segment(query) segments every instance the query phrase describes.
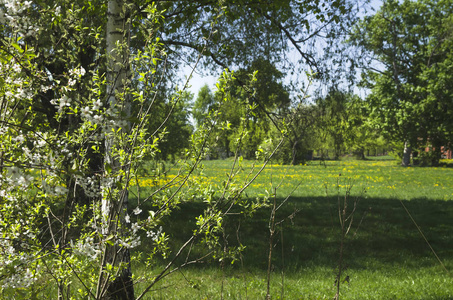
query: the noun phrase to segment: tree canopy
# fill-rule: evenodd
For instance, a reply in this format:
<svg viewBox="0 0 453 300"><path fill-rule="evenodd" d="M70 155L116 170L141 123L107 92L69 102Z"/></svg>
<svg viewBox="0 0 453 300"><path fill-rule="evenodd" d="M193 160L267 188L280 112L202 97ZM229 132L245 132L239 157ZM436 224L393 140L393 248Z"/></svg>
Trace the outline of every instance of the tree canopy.
<svg viewBox="0 0 453 300"><path fill-rule="evenodd" d="M374 15L363 18L355 28L350 41L364 51L362 66L364 70L362 74L364 86L372 90L368 98L370 117L374 122L375 127L389 137L416 149L421 146L432 145L438 152L442 146L451 143L453 130L451 107L453 103L451 73L448 69L452 61L453 22L451 18L453 6L451 1L424 0L418 1L384 1L382 6ZM408 165L407 154L403 164Z"/></svg>
<svg viewBox="0 0 453 300"><path fill-rule="evenodd" d="M218 2L210 0L197 0L195 1L158 1L159 8L165 9L163 16L166 21L166 26L162 30L162 41L170 53L174 51L188 51L187 59L193 61L198 53L205 47L203 54L206 58L205 63L209 64L213 62L223 67L245 66L258 58L263 57L272 62L277 62L284 58L284 53L292 47L299 53L301 61L313 69L317 69L318 59L314 43L328 34L348 24L354 9L353 4L346 1L335 0L297 1L288 0L270 1L254 1L248 0L220 1L223 10L221 19L218 15ZM212 36L205 45L204 39L212 32ZM212 25L212 20L217 18L217 22Z"/></svg>

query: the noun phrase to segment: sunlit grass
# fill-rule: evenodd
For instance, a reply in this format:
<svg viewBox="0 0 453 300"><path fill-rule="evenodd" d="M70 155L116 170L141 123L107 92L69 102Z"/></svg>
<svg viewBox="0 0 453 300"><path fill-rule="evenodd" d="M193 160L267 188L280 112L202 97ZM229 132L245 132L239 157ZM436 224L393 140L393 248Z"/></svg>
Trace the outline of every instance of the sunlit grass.
<svg viewBox="0 0 453 300"><path fill-rule="evenodd" d="M406 200L423 197L439 200L453 200L453 183L451 179L452 169L447 167L425 168L416 167L402 168L395 160L376 160L358 161L350 160L348 161L327 161L323 162L313 161L305 165L293 166L286 166L270 164L250 186L247 190L247 194L251 196L263 193L264 189L271 189L279 186L279 192L283 195L291 191L299 185L293 194L295 196L324 196L328 194L335 194L338 186L343 187L347 185L352 185L354 194L365 192L370 197L396 198ZM205 167L204 176L211 182L219 184L222 180L226 180L231 161L208 161L204 163ZM252 162L245 162L243 166L244 170L236 180L242 182L252 168ZM255 174L260 165L254 167Z"/></svg>

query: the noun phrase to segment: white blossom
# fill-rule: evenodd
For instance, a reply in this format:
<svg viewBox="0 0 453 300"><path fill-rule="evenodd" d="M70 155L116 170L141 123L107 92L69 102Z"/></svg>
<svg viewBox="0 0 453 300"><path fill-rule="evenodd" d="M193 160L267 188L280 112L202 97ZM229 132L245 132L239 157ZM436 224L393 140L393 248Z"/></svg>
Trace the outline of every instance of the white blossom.
<svg viewBox="0 0 453 300"><path fill-rule="evenodd" d="M35 140L34 143L35 147L40 148L44 147L46 145L46 141L43 139L38 139L40 140Z"/></svg>
<svg viewBox="0 0 453 300"><path fill-rule="evenodd" d="M18 64L14 64L12 68L15 72L19 73L21 70L21 66Z"/></svg>
<svg viewBox="0 0 453 300"><path fill-rule="evenodd" d="M26 9L30 8L30 7L32 3L32 1L24 1L23 4L24 8Z"/></svg>
<svg viewBox="0 0 453 300"><path fill-rule="evenodd" d="M37 280L37 278L34 273L28 268L24 270L20 270L20 268L16 272L16 273L11 275L11 276L5 278L3 281L2 287L5 288L9 287L15 289L22 288L26 288L30 286L31 284Z"/></svg>
<svg viewBox="0 0 453 300"><path fill-rule="evenodd" d="M133 233L135 233L141 228L139 224L138 226L138 223L133 223L131 226Z"/></svg>
<svg viewBox="0 0 453 300"><path fill-rule="evenodd" d="M72 239L71 242L71 247L72 247L75 254L84 256L92 260L95 260L101 253L101 251L99 247L99 244L95 244L94 241L93 237L88 237L84 240L79 240L76 245L74 245Z"/></svg>
<svg viewBox="0 0 453 300"><path fill-rule="evenodd" d="M103 119L101 115L96 115L92 118L92 122L98 124L102 123L102 122Z"/></svg>
<svg viewBox="0 0 453 300"><path fill-rule="evenodd" d="M134 214L137 215L141 213L143 211L137 206L133 211Z"/></svg>
<svg viewBox="0 0 453 300"><path fill-rule="evenodd" d="M14 166L15 167L10 167L8 171L9 175L12 180L16 180L20 178L21 177L21 173L19 168Z"/></svg>
<svg viewBox="0 0 453 300"><path fill-rule="evenodd" d="M29 175L23 175L18 177L15 183L16 183L16 185L25 187L29 185L33 179L33 177Z"/></svg>
<svg viewBox="0 0 453 300"><path fill-rule="evenodd" d="M14 97L13 93L11 91L7 91L6 93L5 91L5 95L7 98L11 98Z"/></svg>
<svg viewBox="0 0 453 300"><path fill-rule="evenodd" d="M158 231L156 232L151 231L147 231L147 237L151 238L153 241L157 241L157 240L162 233L162 226L160 226Z"/></svg>
<svg viewBox="0 0 453 300"><path fill-rule="evenodd" d="M83 177L79 175L77 176L76 177L76 184L82 187L86 195L93 198L97 196L99 194L100 190L99 182L95 176L89 177Z"/></svg>
<svg viewBox="0 0 453 300"><path fill-rule="evenodd" d="M81 108L81 115L83 118L87 118L91 117L91 113L90 108L86 106L86 107Z"/></svg>
<svg viewBox="0 0 453 300"><path fill-rule="evenodd" d="M140 237L141 236L137 236L133 238L132 237L125 239L127 240L120 239L118 240L120 245L124 247L129 249L134 248L140 245L141 244Z"/></svg>
<svg viewBox="0 0 453 300"><path fill-rule="evenodd" d="M22 143L25 141L25 137L21 134L17 136L13 139L15 142Z"/></svg>
<svg viewBox="0 0 453 300"><path fill-rule="evenodd" d="M60 99L59 107L59 111L60 113L62 109L63 110L64 107L69 106L71 105L71 101L72 99L65 95Z"/></svg>
<svg viewBox="0 0 453 300"><path fill-rule="evenodd" d="M59 99L53 99L49 102L57 108L60 113L62 112L65 107L69 107L71 104L72 99L70 98L66 95L65 95Z"/></svg>
<svg viewBox="0 0 453 300"><path fill-rule="evenodd" d="M93 110L99 110L103 105L101 101L101 100L98 99L98 100L93 103Z"/></svg>
<svg viewBox="0 0 453 300"><path fill-rule="evenodd" d="M51 89L52 89L52 86L47 86L41 85L41 91L45 93L46 92Z"/></svg>
<svg viewBox="0 0 453 300"><path fill-rule="evenodd" d="M56 186L54 189L56 195L66 195L68 191L69 190L65 187L61 186Z"/></svg>

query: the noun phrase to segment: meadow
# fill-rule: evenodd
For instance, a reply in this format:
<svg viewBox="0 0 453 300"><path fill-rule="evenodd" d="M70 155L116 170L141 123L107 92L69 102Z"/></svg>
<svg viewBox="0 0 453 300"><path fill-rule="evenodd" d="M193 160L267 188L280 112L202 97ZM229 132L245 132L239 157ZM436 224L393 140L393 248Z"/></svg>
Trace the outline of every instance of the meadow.
<svg viewBox="0 0 453 300"><path fill-rule="evenodd" d="M442 167L400 167L396 161L387 157L383 159L328 161L312 161L304 165L295 166L269 165L245 191L244 197L251 199L263 196L267 190L276 194L275 200L278 205L287 200L276 213L275 220L279 222L274 239L270 282L272 299L332 299L336 291L335 282L340 261L342 265L341 282L341 299L453 299L453 233L453 164L444 161ZM166 278L147 299L262 299L266 296L269 241L269 222L271 207L265 207L256 212L252 220L234 215L229 216L226 231L230 247L241 244L246 247L235 263L223 265L215 260L189 267ZM203 202L195 201L185 204L171 216L171 222L163 223L164 230L173 238L171 246L176 247L193 229L195 217L201 214L204 208ZM220 187L231 168L231 160L214 161L205 161L203 172L197 175L202 182ZM241 172L235 178L238 183L255 174L260 166L244 160ZM346 202L348 212L353 212L351 226L347 234L343 234L339 219ZM139 182L143 195L152 190L152 180L144 176ZM172 180L171 171L166 180ZM143 251L146 246L146 241L141 245ZM140 269L139 263L133 268ZM138 283L137 292L142 287Z"/></svg>

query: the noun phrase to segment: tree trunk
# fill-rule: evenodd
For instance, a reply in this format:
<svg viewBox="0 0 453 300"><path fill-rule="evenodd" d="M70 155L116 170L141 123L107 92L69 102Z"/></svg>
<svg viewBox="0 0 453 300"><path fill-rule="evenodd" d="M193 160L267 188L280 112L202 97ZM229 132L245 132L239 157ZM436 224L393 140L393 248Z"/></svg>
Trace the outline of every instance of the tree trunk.
<svg viewBox="0 0 453 300"><path fill-rule="evenodd" d="M434 139L432 143L433 147L431 157L431 162L430 160L431 166L437 166L439 165L442 153L441 148L442 150L442 143L440 142L436 139Z"/></svg>
<svg viewBox="0 0 453 300"><path fill-rule="evenodd" d="M296 162L297 149L296 146L297 148L297 144L298 142L296 141L294 142L293 143L292 152L291 165L296 165L297 160Z"/></svg>
<svg viewBox="0 0 453 300"><path fill-rule="evenodd" d="M121 0L108 0L106 43L107 57L107 106L118 113L114 118L120 120L127 119L130 114L130 104L127 97L124 93L128 73L129 59L129 36L130 32L128 16L124 9L125 3ZM97 298L103 299L128 300L135 299L130 262L130 254L128 249L119 245L115 238L115 244L104 243L104 257L98 285ZM119 193L118 200L107 195L102 197L101 210L103 220L102 231L104 237L121 237L121 228L126 228L125 215L127 211L128 197L127 189ZM111 134L106 134L105 145L105 162L106 176L113 176L110 174L117 174L122 167L113 155L112 150L116 145L115 137L111 133L111 127L105 130ZM108 264L119 267L116 277L111 281L105 270ZM105 125L114 127L115 125Z"/></svg>
<svg viewBox="0 0 453 300"><path fill-rule="evenodd" d="M334 160L339 160L340 156L340 151L339 149L335 147L334 150Z"/></svg>
<svg viewBox="0 0 453 300"><path fill-rule="evenodd" d="M353 152L356 159L361 160L365 160L364 148L360 148L354 151Z"/></svg>
<svg viewBox="0 0 453 300"><path fill-rule="evenodd" d="M404 150L402 160L402 166L410 166L410 165L411 147L410 147L408 142L406 141L404 145Z"/></svg>
<svg viewBox="0 0 453 300"><path fill-rule="evenodd" d="M130 263L130 254L129 249L123 249L121 257L122 262L127 264L127 267L125 267L120 271L119 275L115 278L113 282L109 283L106 295L103 299L116 300L131 300L135 299L134 292L134 288L132 279L132 275ZM116 250L113 246L112 248Z"/></svg>

